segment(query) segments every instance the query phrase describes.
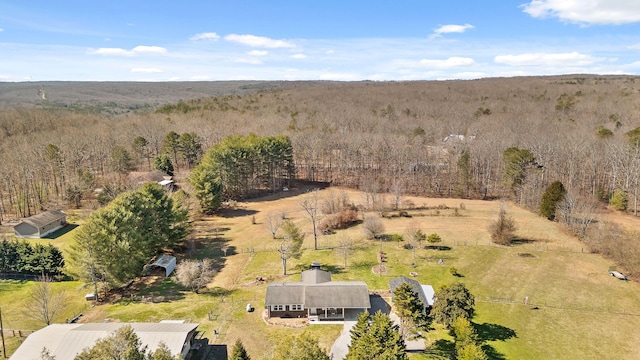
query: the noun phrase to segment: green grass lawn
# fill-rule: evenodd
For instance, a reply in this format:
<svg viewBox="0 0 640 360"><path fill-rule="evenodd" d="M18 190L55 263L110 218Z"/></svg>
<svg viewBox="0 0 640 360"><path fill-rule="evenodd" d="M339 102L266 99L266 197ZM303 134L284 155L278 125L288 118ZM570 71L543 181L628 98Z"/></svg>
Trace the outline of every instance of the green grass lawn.
<svg viewBox="0 0 640 360"><path fill-rule="evenodd" d="M389 290L388 281L398 276L416 272L415 279L435 287L462 281L476 297L476 314L473 321L491 359L640 359L640 344L635 341L640 335L640 293L637 283L619 281L608 275L608 268L612 263L596 254L582 253L582 244L564 232L557 224L549 222L530 212L511 206L506 211L516 219L518 237L528 241L511 247L490 246L488 227L498 213L500 203L466 200L457 217L450 209L436 213L432 210L413 211L411 218L384 218L386 234L401 233L415 225L427 233L438 233L443 239L443 250L419 248L415 253L404 248L402 243L382 241L382 249L387 255L387 272L381 275L372 273L381 242L364 239L360 225L318 239L319 250L314 250L310 223L299 210L298 197L240 204L253 215L205 218L195 225L203 245L195 256L220 256L220 269L213 282L198 295L179 288L169 279L142 289L136 296L88 309L83 297L86 289L77 283L63 283L77 299L67 314L85 311L84 321L159 321L165 319L183 319L200 323L200 331L213 342L231 344L241 337L253 359L267 358L275 343L289 336L308 331L319 338L322 347L329 348L342 329L337 325L314 325L300 330L267 325L261 317L267 283L274 281L299 281L300 272L315 260L333 272L333 280L364 280L371 290ZM275 250L278 241L274 239L261 221L268 212L285 213L307 233L304 253L300 259L289 259L285 277L279 255ZM41 325L28 322L20 316L21 302L12 299L25 299L30 282L0 282L0 300L6 329L12 326L36 328ZM451 349L451 338L445 330L437 326L427 337L430 347L426 354L411 354L411 359L441 359L438 354ZM413 199L417 205L459 207L460 199ZM344 267L344 257L335 249L343 237L354 242ZM227 243L235 249L225 258L219 248ZM53 241L68 245L72 231ZM244 307L250 302L257 310L248 314ZM351 191L352 201L357 202L361 194ZM452 266L458 270L459 276L453 276L449 270ZM215 236L211 236L213 227L221 229ZM257 224L253 225L252 216L256 216Z"/></svg>

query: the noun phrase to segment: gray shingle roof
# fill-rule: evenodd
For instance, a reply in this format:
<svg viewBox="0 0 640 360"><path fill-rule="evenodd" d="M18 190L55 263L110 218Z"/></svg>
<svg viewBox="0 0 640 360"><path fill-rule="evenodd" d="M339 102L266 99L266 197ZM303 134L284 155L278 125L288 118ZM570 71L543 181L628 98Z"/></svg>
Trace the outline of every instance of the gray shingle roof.
<svg viewBox="0 0 640 360"><path fill-rule="evenodd" d="M50 210L24 219L22 221L38 228L41 228L51 223L59 220L67 216L65 213L59 210Z"/></svg>
<svg viewBox="0 0 640 360"><path fill-rule="evenodd" d="M331 281L331 274L330 272L318 269L309 269L311 270L306 270L301 273L301 282L305 283L314 284L322 283Z"/></svg>
<svg viewBox="0 0 640 360"><path fill-rule="evenodd" d="M302 304L306 308L325 308L329 307L342 308L371 308L367 284L361 281L355 281L353 282L327 282L316 284L310 284L301 282L279 283L273 283L268 285L265 301L265 306L288 304Z"/></svg>

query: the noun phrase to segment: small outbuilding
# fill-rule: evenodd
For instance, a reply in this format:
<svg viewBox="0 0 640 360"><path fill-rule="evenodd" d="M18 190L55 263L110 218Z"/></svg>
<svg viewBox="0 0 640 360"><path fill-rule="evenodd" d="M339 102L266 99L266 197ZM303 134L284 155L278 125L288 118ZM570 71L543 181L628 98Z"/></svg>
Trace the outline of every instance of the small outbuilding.
<svg viewBox="0 0 640 360"><path fill-rule="evenodd" d="M16 238L41 238L46 236L65 226L67 224L66 219L66 214L60 210L51 210L23 219L21 222L14 226L14 233Z"/></svg>
<svg viewBox="0 0 640 360"><path fill-rule="evenodd" d="M163 269L165 276L169 276L175 269L177 264L176 257L169 255L163 254L156 259L152 264L146 266L145 273L152 273L156 271L156 269Z"/></svg>

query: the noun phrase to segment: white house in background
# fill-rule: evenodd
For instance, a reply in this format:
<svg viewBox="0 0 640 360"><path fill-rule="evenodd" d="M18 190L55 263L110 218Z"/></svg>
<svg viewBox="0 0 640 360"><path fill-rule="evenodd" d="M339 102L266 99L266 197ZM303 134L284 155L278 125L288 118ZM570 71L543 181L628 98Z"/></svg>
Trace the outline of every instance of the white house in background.
<svg viewBox="0 0 640 360"><path fill-rule="evenodd" d="M60 210L51 210L23 219L21 222L14 226L14 233L16 238L41 238L46 236L65 226L66 224L66 214Z"/></svg>
<svg viewBox="0 0 640 360"><path fill-rule="evenodd" d="M159 323L101 323L71 324L52 324L29 335L10 358L10 360L24 360L39 359L44 347L57 360L73 360L75 356L87 348L91 347L100 339L110 336L119 328L126 325L130 325L139 338L143 346L148 346L148 351L154 352L162 341L167 346L173 356L180 355L186 358L194 343L197 328L200 324L173 322L163 322Z"/></svg>

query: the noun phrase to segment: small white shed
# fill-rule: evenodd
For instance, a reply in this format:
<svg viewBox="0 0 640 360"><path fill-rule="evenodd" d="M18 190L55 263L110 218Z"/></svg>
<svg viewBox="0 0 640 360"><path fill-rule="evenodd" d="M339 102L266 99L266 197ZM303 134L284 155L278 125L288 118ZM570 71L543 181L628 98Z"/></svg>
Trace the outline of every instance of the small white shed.
<svg viewBox="0 0 640 360"><path fill-rule="evenodd" d="M176 257L164 254L159 257L158 257L154 263L150 265L151 269L159 267L159 268L163 268L165 269L165 273L167 277L175 270L176 266Z"/></svg>

